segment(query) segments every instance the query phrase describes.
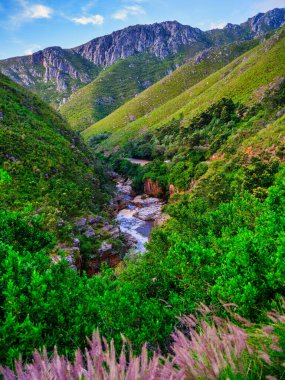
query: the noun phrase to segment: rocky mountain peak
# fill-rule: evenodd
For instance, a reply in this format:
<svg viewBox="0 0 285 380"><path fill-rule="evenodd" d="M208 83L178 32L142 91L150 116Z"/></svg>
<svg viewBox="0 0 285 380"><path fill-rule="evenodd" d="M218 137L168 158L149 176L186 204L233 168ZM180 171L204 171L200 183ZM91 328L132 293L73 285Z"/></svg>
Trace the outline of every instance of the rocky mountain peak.
<svg viewBox="0 0 285 380"><path fill-rule="evenodd" d="M249 26L250 28L251 33L253 33L254 37L257 37L262 35L270 30L276 29L284 25L285 25L285 8L276 8L274 9L269 11L265 13L259 13L253 17L249 19L246 23L241 25Z"/></svg>
<svg viewBox="0 0 285 380"><path fill-rule="evenodd" d="M109 66L116 62L119 58L126 58L137 53L147 51L162 59L166 58L168 55L177 53L182 46L188 45L201 39L204 33L201 30L180 24L176 21L168 21L149 25L135 25L112 33L112 34L94 39L87 43L72 49L72 51L82 56L95 64L105 66Z"/></svg>

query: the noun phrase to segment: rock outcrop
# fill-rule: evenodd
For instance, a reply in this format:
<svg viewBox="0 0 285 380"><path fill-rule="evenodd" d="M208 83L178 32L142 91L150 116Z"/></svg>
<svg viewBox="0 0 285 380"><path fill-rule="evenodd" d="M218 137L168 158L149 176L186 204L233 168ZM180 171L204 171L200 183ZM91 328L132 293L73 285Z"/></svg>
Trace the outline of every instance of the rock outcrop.
<svg viewBox="0 0 285 380"><path fill-rule="evenodd" d="M99 70L94 64L70 50L65 50L59 47L50 47L29 56L19 57L0 61L0 71L21 85L30 88L40 95L45 101L50 101L49 94L59 94L58 98L52 97L54 102L58 104L63 104L71 94L84 85L92 81ZM45 91L41 91L44 87Z"/></svg>
<svg viewBox="0 0 285 380"><path fill-rule="evenodd" d="M182 25L176 21L172 22L167 22L157 23L150 25L141 25L131 26L122 30L114 32L110 35L97 38L87 43L72 49L73 51L97 65L101 65L105 67L113 64L119 59L128 57L137 53L148 51L157 57L163 59L172 54L178 53L182 46L188 46L193 43L201 41L204 33L200 29Z"/></svg>
<svg viewBox="0 0 285 380"><path fill-rule="evenodd" d="M144 193L150 196L157 197L163 196L164 195L164 191L163 190L159 184L157 180L154 181L149 178L148 177L145 181L144 186Z"/></svg>
<svg viewBox="0 0 285 380"><path fill-rule="evenodd" d="M242 24L242 27L246 27L249 26L251 32L254 37L258 37L271 30L273 30L285 25L285 10L284 8L280 9L275 9L271 10L266 13L260 13L253 17L249 19L246 23Z"/></svg>

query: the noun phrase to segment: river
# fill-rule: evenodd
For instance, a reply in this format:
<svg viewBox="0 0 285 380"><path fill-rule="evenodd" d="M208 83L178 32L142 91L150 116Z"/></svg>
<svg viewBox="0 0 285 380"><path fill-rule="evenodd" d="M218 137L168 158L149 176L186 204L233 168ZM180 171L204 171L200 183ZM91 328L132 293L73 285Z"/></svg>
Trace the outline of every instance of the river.
<svg viewBox="0 0 285 380"><path fill-rule="evenodd" d="M134 243L133 248L135 252L139 253L145 252L145 243L149 241L150 234L156 222L162 218L163 216L161 209L163 202L157 198L149 197L144 194L136 196L133 193L130 180L118 177L116 181L117 192L121 199L120 204L124 206L117 212L117 220L121 231L129 236Z"/></svg>

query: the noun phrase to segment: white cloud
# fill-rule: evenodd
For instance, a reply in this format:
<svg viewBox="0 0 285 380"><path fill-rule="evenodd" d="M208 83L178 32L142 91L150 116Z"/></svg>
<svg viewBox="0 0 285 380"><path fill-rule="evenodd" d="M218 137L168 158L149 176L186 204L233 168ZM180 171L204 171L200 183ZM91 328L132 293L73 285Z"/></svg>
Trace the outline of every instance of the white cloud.
<svg viewBox="0 0 285 380"><path fill-rule="evenodd" d="M36 3L29 3L28 1L24 0L17 0L21 7L21 10L17 13L11 16L9 22L10 20L10 27L18 27L22 25L24 23L32 21L36 19L49 19L53 13L53 9L49 7L42 4Z"/></svg>
<svg viewBox="0 0 285 380"><path fill-rule="evenodd" d="M134 16L141 15L145 14L145 10L140 6L136 5L131 5L133 6L126 6L113 14L112 17L117 20L121 20L122 21L127 19L129 15Z"/></svg>
<svg viewBox="0 0 285 380"><path fill-rule="evenodd" d="M209 28L210 29L223 29L227 24L227 22L225 21L217 21L219 22L214 22L210 23Z"/></svg>
<svg viewBox="0 0 285 380"><path fill-rule="evenodd" d="M94 15L92 16L85 16L77 18L72 18L71 20L76 23L83 25L91 24L96 25L102 25L104 22L104 17L101 15Z"/></svg>
<svg viewBox="0 0 285 380"><path fill-rule="evenodd" d="M259 1L254 4L254 11L257 12L266 12L275 8L284 8L285 6L285 1L283 0L261 0L263 1Z"/></svg>
<svg viewBox="0 0 285 380"><path fill-rule="evenodd" d="M25 9L25 17L28 19L33 19L50 18L52 13L53 13L53 10L50 8L41 4L33 4L35 5L31 5L29 8Z"/></svg>
<svg viewBox="0 0 285 380"><path fill-rule="evenodd" d="M26 55L30 55L34 53L34 52L39 50L41 47L41 46L37 44L34 44L30 46L25 50L24 49L24 54Z"/></svg>
<svg viewBox="0 0 285 380"><path fill-rule="evenodd" d="M90 0L89 2L82 6L81 7L81 11L85 14L91 11L92 9L93 8L94 8L97 2L96 0Z"/></svg>

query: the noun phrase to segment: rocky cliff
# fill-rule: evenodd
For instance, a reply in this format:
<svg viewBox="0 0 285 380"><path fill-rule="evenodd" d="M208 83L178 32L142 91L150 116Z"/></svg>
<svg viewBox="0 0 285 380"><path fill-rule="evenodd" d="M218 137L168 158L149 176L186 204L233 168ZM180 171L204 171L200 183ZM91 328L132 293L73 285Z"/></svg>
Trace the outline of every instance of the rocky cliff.
<svg viewBox="0 0 285 380"><path fill-rule="evenodd" d="M28 56L12 58L6 60L0 61L0 71L21 85L29 88L35 92L46 101L56 106L61 104L73 93L79 88L88 83L98 74L101 68L95 65L79 55L70 50L65 50L59 47L50 47Z"/></svg>
<svg viewBox="0 0 285 380"><path fill-rule="evenodd" d="M107 36L97 38L71 50L97 65L109 66L113 64L120 58L126 58L137 53L148 51L158 57L163 59L172 54L178 53L182 48L193 47L199 43L201 50L204 47L214 46L215 42L212 31L204 32L197 28L183 25L175 21L171 22L170 21L149 25L141 25L131 26L127 28L113 33ZM285 22L285 8L283 9L275 9L266 13L260 13L241 25L228 24L225 28L221 30L221 35L227 36L231 30L231 42L258 37L271 30L281 27Z"/></svg>
<svg viewBox="0 0 285 380"><path fill-rule="evenodd" d="M109 66L113 64L120 58L126 58L137 53L141 53L147 51L162 59L166 58L168 55L178 53L183 46L188 46L194 43L205 41L204 34L201 30L187 26L182 25L175 21L169 22L158 23L151 25L141 25L131 26L125 29L115 32L110 35L94 39L86 44L77 47L71 50L98 65Z"/></svg>
<svg viewBox="0 0 285 380"><path fill-rule="evenodd" d="M285 25L285 8L280 9L276 8L266 13L260 13L255 16L251 18L245 23L241 25L244 29L249 28L252 36L254 37L258 37L271 30L273 30Z"/></svg>
<svg viewBox="0 0 285 380"><path fill-rule="evenodd" d="M29 56L12 58L0 61L0 71L20 84L30 88L45 100L55 106L64 103L71 94L81 87L93 80L104 67L111 66L117 61L139 53L148 52L160 59L179 53L185 54L186 59L200 51L210 47L241 40L252 39L285 24L285 9L275 9L264 14L260 13L241 25L229 24L223 29L204 32L199 29L183 25L175 21L159 23L148 25L138 25L129 27L106 36L96 38L85 44L71 49L63 49L59 47L51 47L35 53Z"/></svg>

